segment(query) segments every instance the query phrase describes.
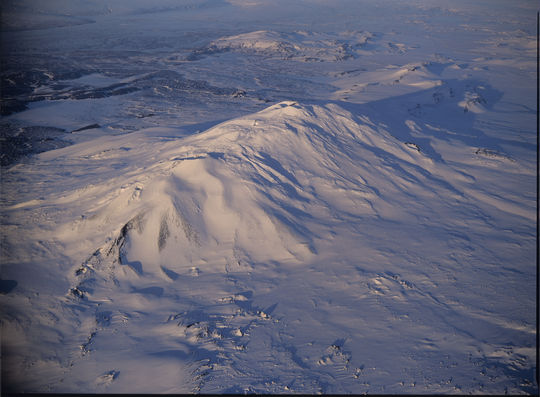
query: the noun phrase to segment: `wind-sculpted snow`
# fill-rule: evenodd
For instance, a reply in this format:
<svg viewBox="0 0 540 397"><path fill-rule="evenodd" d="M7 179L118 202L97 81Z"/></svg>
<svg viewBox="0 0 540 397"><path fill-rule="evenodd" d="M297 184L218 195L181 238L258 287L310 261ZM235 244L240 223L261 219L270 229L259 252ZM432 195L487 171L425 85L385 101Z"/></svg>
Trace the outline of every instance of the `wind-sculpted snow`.
<svg viewBox="0 0 540 397"><path fill-rule="evenodd" d="M532 390L526 382L534 348L526 347L534 333L532 317L492 311L494 301L506 305L519 292L505 289L506 280L519 280L524 273L511 270L509 264L519 237L505 232L478 199L474 176L428 155L418 143L401 141L382 122L366 114L355 114L334 103L306 105L288 100L248 116L230 120L201 133L175 139L160 129L143 130L128 136L106 137L41 154L24 175L38 182L58 166L65 170L62 183L51 182L38 202L17 203L8 210L22 219L39 219L34 238L47 230L53 246L34 246L28 255L34 257L46 249L52 261L59 260L66 274L52 289L64 297L54 302L31 298L28 304L16 299L10 303L47 308L43 312L33 311L40 323L27 319L44 341L21 362L20 352L7 350L7 373L15 390L179 392L286 392L339 393L424 391L459 392L508 389L513 392ZM494 206L514 216L533 217L526 203L502 204ZM5 320L5 337L17 344L17 324ZM12 256L26 249L11 238L6 248ZM509 248L494 256L493 239ZM508 171L519 172L519 163L504 163ZM493 158L488 150L470 154ZM47 354L50 345L56 346L57 356ZM409 129L421 128L410 120Z"/></svg>

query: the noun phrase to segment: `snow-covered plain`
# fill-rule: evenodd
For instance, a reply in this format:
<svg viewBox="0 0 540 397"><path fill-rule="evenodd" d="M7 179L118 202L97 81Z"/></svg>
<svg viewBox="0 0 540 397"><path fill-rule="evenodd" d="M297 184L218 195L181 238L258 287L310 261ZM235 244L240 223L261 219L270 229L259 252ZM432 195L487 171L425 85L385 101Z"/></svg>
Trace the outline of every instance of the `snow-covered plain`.
<svg viewBox="0 0 540 397"><path fill-rule="evenodd" d="M347 1L185 0L133 1L117 0L32 2L27 0L3 2L2 63L1 274L2 392L305 393L417 393L538 394L535 372L535 26L537 6L531 1Z"/></svg>

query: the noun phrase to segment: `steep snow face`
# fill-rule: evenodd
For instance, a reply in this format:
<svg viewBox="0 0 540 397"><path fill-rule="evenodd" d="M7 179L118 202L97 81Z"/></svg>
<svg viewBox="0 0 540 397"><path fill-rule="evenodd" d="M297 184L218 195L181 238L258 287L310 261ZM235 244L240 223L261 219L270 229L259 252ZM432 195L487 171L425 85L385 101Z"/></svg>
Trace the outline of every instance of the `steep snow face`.
<svg viewBox="0 0 540 397"><path fill-rule="evenodd" d="M3 249L12 260L3 267L3 277L17 280L19 293L4 296L7 313L26 313L15 321L3 320L4 370L14 389L27 391L190 392L298 392L323 393L527 391L534 386L515 383L527 378L534 359L534 315L529 310L534 295L530 268L507 264L526 263L534 238L529 224L534 217L533 203L525 198L510 200L487 194L493 181L483 167L492 168L497 175L528 177L522 165L491 152L462 154L447 161L431 157L418 142L404 141L374 113L354 113L337 104L301 104L290 100L183 138L170 129L147 129L124 136L106 137L41 154L21 171L5 174L7 187L24 177L26 186L40 185L41 197L22 201L20 197L9 197L3 212L9 229ZM408 119L406 127L419 134L422 127ZM32 230L21 226L34 221Z"/></svg>

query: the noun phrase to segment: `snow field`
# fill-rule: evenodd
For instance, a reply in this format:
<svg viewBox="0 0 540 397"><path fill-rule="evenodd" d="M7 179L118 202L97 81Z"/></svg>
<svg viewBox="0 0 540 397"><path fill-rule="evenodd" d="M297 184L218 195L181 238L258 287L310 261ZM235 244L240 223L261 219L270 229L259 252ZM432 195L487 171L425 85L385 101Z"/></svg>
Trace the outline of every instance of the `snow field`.
<svg viewBox="0 0 540 397"><path fill-rule="evenodd" d="M534 63L533 6L528 2L456 2L450 6L437 0L409 2L227 1L159 1L151 8L140 1L102 0L90 3L55 1L37 6L25 1L8 4L9 12L21 15L2 32L6 69L1 78L14 112L2 118L1 140L28 137L29 151L2 168L0 310L3 391L29 392L288 393L440 393L535 394L534 236Z"/></svg>
<svg viewBox="0 0 540 397"><path fill-rule="evenodd" d="M64 340L56 368L43 364L23 370L39 379L52 370L51 390L70 391L83 387L114 392L131 388L177 392L309 391L322 393L421 391L455 392L493 390L506 382L508 371L521 371L533 357L532 349L506 349L507 338L528 340L534 333L531 318L492 312L493 302L502 299L498 279L519 274L502 268L504 257L490 252L491 239L506 240L504 231L494 231L478 202L485 202L510 215L531 219L532 208L519 202L497 206L496 199L486 201L474 184L477 178L447 164L434 161L422 151L395 138L372 116L356 116L335 103L304 105L292 101L279 103L252 115L222 123L205 132L177 139L159 138L159 130L142 131L125 136L99 138L39 155L35 166L28 167L25 176L38 181L69 164L68 173L38 200L16 204L8 209L20 219L42 216L44 208L59 209L49 223L42 221L36 236L46 229L55 245L50 249L76 263L56 285L66 296L49 308L53 344ZM504 250L511 256L515 249L509 239ZM150 372L139 367L155 361ZM16 338L10 325L5 338ZM65 313L62 318L52 315L57 309ZM456 271L467 264L471 272ZM452 367L452 377L441 378ZM419 129L411 120L409 128Z"/></svg>

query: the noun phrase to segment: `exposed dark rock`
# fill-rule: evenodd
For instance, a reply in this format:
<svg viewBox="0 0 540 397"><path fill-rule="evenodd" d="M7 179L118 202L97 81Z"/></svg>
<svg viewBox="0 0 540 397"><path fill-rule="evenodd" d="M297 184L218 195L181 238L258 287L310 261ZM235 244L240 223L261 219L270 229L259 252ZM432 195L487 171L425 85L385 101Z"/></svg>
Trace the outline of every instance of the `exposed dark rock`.
<svg viewBox="0 0 540 397"><path fill-rule="evenodd" d="M0 125L0 166L6 166L11 165L23 157L34 154L69 146L70 142L60 139L66 132L65 130L52 127L33 126L25 127L17 127L10 124Z"/></svg>
<svg viewBox="0 0 540 397"><path fill-rule="evenodd" d="M16 280L1 280L0 278L0 294L7 294L11 292L18 284Z"/></svg>
<svg viewBox="0 0 540 397"><path fill-rule="evenodd" d="M100 128L102 127L99 124L95 123L94 124L88 125L72 131L73 132L79 132L84 130Z"/></svg>

